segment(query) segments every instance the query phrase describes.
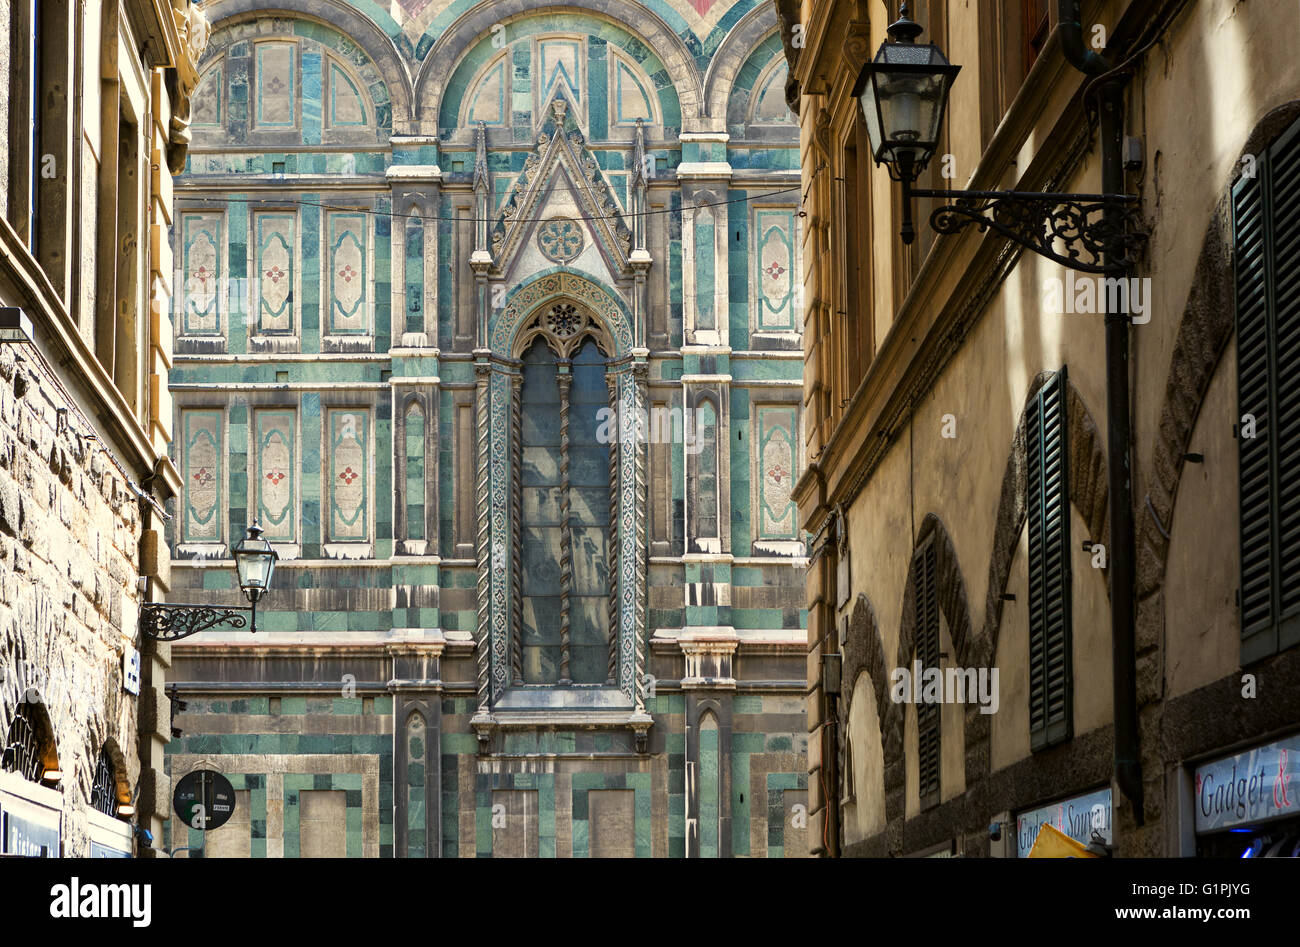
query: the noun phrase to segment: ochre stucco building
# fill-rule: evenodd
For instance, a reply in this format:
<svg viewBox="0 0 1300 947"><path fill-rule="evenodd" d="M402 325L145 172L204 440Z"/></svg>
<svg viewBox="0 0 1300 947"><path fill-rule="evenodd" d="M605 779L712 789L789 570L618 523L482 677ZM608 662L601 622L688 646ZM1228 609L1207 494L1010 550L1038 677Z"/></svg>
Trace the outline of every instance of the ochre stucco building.
<svg viewBox="0 0 1300 947"><path fill-rule="evenodd" d="M907 248L900 239L901 189L873 160L854 84L899 12L897 3L812 1L779 4L803 136L806 454L810 465L794 491L804 528L818 534L808 575L810 830L818 852L849 855L1022 855L1044 820L1089 843L1094 828L1122 855L1292 854L1300 831L1287 761L1300 731L1296 466L1300 417L1293 363L1297 333L1296 242L1300 218L1300 67L1294 55L1300 12L1293 4L1111 2L911 3L911 16L962 70L955 82L937 156L921 187L1099 193L1103 183L1094 81L1068 62L1092 50L1123 74L1122 191L1138 196L1145 246L1129 285L1130 459L1134 553L1132 650L1112 638L1105 328L1094 277L1067 270L988 231L937 237L927 222L935 202L917 202L918 241ZM948 702L929 709L891 697L891 674L917 660L934 667L999 671L997 712ZM1226 795L1234 765L1254 779L1239 812ZM1139 766L1124 786L1113 780L1117 738ZM841 655L839 693L823 688L822 655ZM1137 716L1131 742L1122 721L1129 706ZM1113 689L1116 667L1134 684Z"/></svg>

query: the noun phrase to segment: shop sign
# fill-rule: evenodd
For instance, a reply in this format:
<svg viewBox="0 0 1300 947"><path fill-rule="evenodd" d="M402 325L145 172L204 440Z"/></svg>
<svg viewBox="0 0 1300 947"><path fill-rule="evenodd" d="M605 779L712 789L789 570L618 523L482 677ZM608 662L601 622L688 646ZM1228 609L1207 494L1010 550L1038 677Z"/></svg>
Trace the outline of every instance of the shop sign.
<svg viewBox="0 0 1300 947"><path fill-rule="evenodd" d="M141 678L141 652L130 645L126 645L123 655L123 688L127 693L138 696L140 692Z"/></svg>
<svg viewBox="0 0 1300 947"><path fill-rule="evenodd" d="M132 858L130 851L123 851L110 845L106 845L92 840L90 848L90 857L95 858Z"/></svg>
<svg viewBox="0 0 1300 947"><path fill-rule="evenodd" d="M1112 844L1112 811L1111 790L1107 788L1022 813L1017 816L1017 857L1028 857L1043 825L1050 824L1064 834L1085 846L1091 842L1094 830L1098 832L1108 845Z"/></svg>
<svg viewBox="0 0 1300 947"><path fill-rule="evenodd" d="M1300 769L1300 734L1198 767L1195 771L1196 814L1195 825L1197 833L1211 832L1300 814L1300 779L1295 778L1296 769Z"/></svg>
<svg viewBox="0 0 1300 947"><path fill-rule="evenodd" d="M30 857L60 857L61 813L27 803L12 796L4 795L0 797L0 838L3 854Z"/></svg>

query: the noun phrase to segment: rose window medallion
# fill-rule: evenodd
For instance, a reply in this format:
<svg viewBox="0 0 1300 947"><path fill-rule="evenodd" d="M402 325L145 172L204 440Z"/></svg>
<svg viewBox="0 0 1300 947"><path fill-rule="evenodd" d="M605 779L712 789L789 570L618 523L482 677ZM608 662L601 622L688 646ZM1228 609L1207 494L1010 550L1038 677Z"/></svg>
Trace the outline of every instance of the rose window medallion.
<svg viewBox="0 0 1300 947"><path fill-rule="evenodd" d="M551 261L563 264L575 259L583 250L585 240L580 226L570 218L557 217L543 222L539 227L537 239L539 249Z"/></svg>
<svg viewBox="0 0 1300 947"><path fill-rule="evenodd" d="M581 324L581 320L574 306L570 304L558 304L552 307L546 318L547 327L559 338L568 338L577 332Z"/></svg>

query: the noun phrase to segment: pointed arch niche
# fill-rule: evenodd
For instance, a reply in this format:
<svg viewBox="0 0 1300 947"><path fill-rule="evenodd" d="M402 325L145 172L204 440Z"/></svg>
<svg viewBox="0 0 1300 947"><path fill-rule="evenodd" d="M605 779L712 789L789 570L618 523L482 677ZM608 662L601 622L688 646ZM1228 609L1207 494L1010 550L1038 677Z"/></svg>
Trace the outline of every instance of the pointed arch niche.
<svg viewBox="0 0 1300 947"><path fill-rule="evenodd" d="M568 271L539 275L515 291L489 326L490 348L477 352L477 440L479 721L509 717L512 711L567 710L616 726L633 725L641 738L650 720L644 709L646 562L645 444L629 421L643 416L647 402L645 355L634 352L630 316L624 301L596 281Z"/></svg>

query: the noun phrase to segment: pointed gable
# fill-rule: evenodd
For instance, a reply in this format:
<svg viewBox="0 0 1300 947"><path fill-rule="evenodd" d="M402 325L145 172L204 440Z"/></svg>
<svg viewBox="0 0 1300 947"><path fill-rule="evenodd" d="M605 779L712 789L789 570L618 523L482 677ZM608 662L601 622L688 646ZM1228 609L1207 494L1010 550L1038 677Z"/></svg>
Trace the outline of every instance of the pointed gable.
<svg viewBox="0 0 1300 947"><path fill-rule="evenodd" d="M527 240L536 234L541 250L553 263L564 265L581 253L581 243L588 238L601 255L613 276L628 276L632 236L620 204L569 112L569 103L563 94L557 94L547 109L547 119L523 168L505 199L489 238L495 276L508 271Z"/></svg>

